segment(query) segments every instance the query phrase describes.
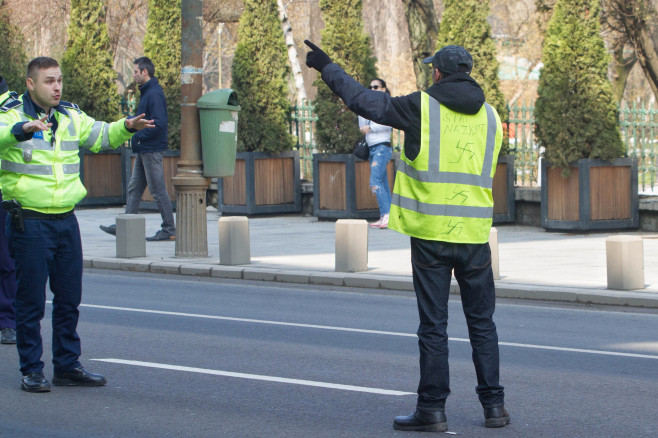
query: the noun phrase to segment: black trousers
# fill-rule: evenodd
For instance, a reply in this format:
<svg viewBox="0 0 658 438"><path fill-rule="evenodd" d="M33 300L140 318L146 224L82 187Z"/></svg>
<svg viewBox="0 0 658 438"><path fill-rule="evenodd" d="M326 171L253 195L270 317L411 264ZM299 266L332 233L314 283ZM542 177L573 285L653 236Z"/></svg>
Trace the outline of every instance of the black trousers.
<svg viewBox="0 0 658 438"><path fill-rule="evenodd" d="M424 410L443 410L450 391L448 356L448 337L447 333L449 289L453 270L459 285L463 310L466 318L472 350L472 357L477 377L476 391L484 408L500 406L504 403L504 389L499 383L499 355L497 331L492 317L495 309L495 289L491 264L491 256L489 244L458 244L418 239L411 237L411 251L414 289L416 293L420 320L418 332L420 355L420 378L417 407Z"/></svg>

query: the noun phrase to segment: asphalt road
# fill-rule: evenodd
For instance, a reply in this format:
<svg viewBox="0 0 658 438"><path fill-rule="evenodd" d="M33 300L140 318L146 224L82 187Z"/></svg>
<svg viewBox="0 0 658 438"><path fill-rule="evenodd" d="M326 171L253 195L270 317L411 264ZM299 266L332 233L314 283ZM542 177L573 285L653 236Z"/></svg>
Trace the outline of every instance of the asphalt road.
<svg viewBox="0 0 658 438"><path fill-rule="evenodd" d="M416 301L410 293L223 280L86 270L79 331L83 344L82 363L88 370L105 374L109 385L101 388L55 388L48 394L28 394L20 390L17 352L12 346L0 345L0 437L376 437L417 435L392 430L392 417L413 412L418 374ZM446 410L450 432L470 437L657 437L658 419L655 396L658 385L658 312L499 301L496 316L501 344L501 374L513 423L501 430L484 429L482 411L474 391L475 379L465 323L458 299L450 299L451 394ZM49 305L42 325L47 378L52 379Z"/></svg>

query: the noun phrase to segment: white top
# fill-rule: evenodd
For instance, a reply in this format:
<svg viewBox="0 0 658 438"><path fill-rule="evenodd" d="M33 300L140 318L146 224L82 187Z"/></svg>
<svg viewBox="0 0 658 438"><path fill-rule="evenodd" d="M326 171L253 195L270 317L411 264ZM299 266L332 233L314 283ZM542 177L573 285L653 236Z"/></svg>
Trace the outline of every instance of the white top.
<svg viewBox="0 0 658 438"><path fill-rule="evenodd" d="M359 129L360 128L366 125L370 125L370 132L366 136L366 141L369 147L381 143L386 142L390 143L391 139L392 127L375 123L360 116L358 116Z"/></svg>

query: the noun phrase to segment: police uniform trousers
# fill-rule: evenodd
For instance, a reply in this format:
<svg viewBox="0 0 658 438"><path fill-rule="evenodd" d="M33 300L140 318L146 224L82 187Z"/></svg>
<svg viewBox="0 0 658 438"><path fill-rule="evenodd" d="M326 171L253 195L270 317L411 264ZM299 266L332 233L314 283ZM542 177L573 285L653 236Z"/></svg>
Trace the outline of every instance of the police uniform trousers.
<svg viewBox="0 0 658 438"><path fill-rule="evenodd" d="M11 328L15 328L15 321L14 302L17 288L14 262L9 253L8 244L5 229L7 213L4 209L0 208L0 329ZM2 200L2 195L0 191L0 203Z"/></svg>
<svg viewBox="0 0 658 438"><path fill-rule="evenodd" d="M78 359L81 353L80 340L76 330L79 316L78 307L81 301L82 279L82 248L78 222L74 214L67 215L45 215L48 219L25 218L25 232L18 232L12 222L8 220L6 228L10 252L16 264L17 288L15 304L17 344L22 375L43 371L44 364L41 360L43 349L40 330L45 311L47 281L53 294L52 303L52 343L53 363L55 371L67 371L80 366Z"/></svg>
<svg viewBox="0 0 658 438"><path fill-rule="evenodd" d="M499 383L499 354L497 330L493 320L495 305L495 289L489 244L460 244L425 240L411 237L411 247L413 282L416 294L420 320L418 333L420 356L420 378L417 407L429 411L443 410L450 391L449 380L447 323L448 319L448 300L453 269L459 286L463 311L466 318L477 380L476 392L484 409L504 405L504 389Z"/></svg>

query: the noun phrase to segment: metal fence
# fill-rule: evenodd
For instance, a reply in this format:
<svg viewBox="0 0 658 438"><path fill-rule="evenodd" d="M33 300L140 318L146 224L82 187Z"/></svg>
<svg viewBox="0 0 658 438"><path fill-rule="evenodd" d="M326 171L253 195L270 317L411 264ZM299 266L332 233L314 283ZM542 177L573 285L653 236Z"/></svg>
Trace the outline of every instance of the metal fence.
<svg viewBox="0 0 658 438"><path fill-rule="evenodd" d="M639 189L643 192L656 192L656 177L658 141L658 109L625 105L620 110L619 122L621 134L629 157L638 157ZM509 152L515 156L515 186L536 186L540 185L539 162L543 149L538 147L534 138L534 102L532 103L514 104L509 107L509 119L503 124L509 135ZM302 178L312 180L312 154L317 151L315 140L315 124L318 119L311 104L306 101L303 105L293 107L291 129L291 133L297 137L297 147L300 152ZM404 139L404 132L394 129L392 137L392 144L397 151L401 150Z"/></svg>
<svg viewBox="0 0 658 438"><path fill-rule="evenodd" d="M638 182L639 190L643 192L652 192L656 191L656 180L658 129L658 110L655 108L646 108L643 104L639 109L635 103L632 107L626 106L620 109L620 131L629 156L638 158Z"/></svg>

